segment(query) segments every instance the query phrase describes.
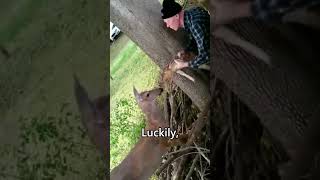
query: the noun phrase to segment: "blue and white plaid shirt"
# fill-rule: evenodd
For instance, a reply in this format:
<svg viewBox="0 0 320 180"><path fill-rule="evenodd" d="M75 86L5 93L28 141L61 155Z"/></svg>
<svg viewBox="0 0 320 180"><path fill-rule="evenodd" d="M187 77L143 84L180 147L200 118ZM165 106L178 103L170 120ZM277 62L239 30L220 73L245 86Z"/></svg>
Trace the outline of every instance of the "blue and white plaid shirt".
<svg viewBox="0 0 320 180"><path fill-rule="evenodd" d="M265 21L269 21L279 19L285 14L298 8L306 8L318 5L320 4L320 0L254 0L252 6L251 6L254 17L259 20Z"/></svg>
<svg viewBox="0 0 320 180"><path fill-rule="evenodd" d="M184 27L189 37L189 41L185 51L191 51L196 53L197 53L197 55L195 59L189 62L189 67L193 68L197 68L201 65L209 62L209 58L210 38L209 34L210 32L210 16L206 10L200 7L195 7L184 11ZM196 48L198 51L196 52Z"/></svg>

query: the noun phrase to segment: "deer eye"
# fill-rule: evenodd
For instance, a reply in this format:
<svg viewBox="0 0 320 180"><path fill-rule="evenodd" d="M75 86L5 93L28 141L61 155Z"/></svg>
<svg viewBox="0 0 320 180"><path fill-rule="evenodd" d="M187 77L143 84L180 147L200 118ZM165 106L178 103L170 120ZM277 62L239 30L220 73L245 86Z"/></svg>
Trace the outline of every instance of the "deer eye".
<svg viewBox="0 0 320 180"><path fill-rule="evenodd" d="M149 93L147 93L146 96L149 97Z"/></svg>

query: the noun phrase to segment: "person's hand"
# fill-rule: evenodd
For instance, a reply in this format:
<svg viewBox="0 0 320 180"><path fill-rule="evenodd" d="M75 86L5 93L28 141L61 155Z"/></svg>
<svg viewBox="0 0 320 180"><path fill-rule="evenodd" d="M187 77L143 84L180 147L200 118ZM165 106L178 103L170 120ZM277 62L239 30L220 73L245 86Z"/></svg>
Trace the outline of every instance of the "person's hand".
<svg viewBox="0 0 320 180"><path fill-rule="evenodd" d="M182 56L187 52L185 50L182 50L178 51L178 52L176 56L177 58L181 58L181 56Z"/></svg>
<svg viewBox="0 0 320 180"><path fill-rule="evenodd" d="M186 62L186 61L190 61L194 59L195 55L191 52L185 51L186 50L182 50L178 52L176 56L176 59L179 59Z"/></svg>
<svg viewBox="0 0 320 180"><path fill-rule="evenodd" d="M188 67L188 62L184 62L183 60L179 59L175 59L173 65L172 63L170 69L173 69L171 70L176 71L182 69L186 67Z"/></svg>

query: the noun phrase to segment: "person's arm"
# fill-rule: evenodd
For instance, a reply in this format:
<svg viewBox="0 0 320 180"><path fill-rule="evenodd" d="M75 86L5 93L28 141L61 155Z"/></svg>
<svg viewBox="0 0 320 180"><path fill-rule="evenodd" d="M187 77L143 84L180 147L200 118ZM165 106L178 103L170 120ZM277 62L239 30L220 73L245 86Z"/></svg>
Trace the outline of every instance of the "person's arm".
<svg viewBox="0 0 320 180"><path fill-rule="evenodd" d="M252 4L251 9L253 16L257 19L261 21L268 22L275 20L278 21L282 20L282 18L285 14L289 13L298 9L302 9L307 7L311 7L315 5L319 5L320 1L318 0L300 0L296 1L292 0L275 0L271 1L267 0L254 0Z"/></svg>
<svg viewBox="0 0 320 180"><path fill-rule="evenodd" d="M248 2L237 2L218 0L213 0L213 3L212 3L214 11L214 19L213 23L217 25L221 24L225 24L235 19L246 17L250 17L252 16L256 19L261 21L268 22L275 20L281 20L282 16L299 8L311 7L320 4L320 0L302 0L298 1L290 0L255 0Z"/></svg>
<svg viewBox="0 0 320 180"><path fill-rule="evenodd" d="M198 51L198 55L196 56L194 60L188 62L188 66L192 68L199 68L197 67L209 61L209 48L210 38L208 32L206 32L204 25L196 24L194 24L194 28L191 29L194 38L197 44Z"/></svg>
<svg viewBox="0 0 320 180"><path fill-rule="evenodd" d="M197 50L197 46L196 42L191 34L188 34L188 42L186 48L185 47L184 51L189 52L195 52L196 48Z"/></svg>

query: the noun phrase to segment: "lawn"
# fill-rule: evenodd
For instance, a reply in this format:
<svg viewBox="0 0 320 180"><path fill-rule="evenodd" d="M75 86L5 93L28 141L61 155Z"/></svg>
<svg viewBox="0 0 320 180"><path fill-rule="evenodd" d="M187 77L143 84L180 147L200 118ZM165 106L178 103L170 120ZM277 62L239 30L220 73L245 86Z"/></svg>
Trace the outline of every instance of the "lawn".
<svg viewBox="0 0 320 180"><path fill-rule="evenodd" d="M0 45L8 51L11 56L5 57L0 51L0 144L0 179L10 180L23 179L43 179L66 180L74 179L85 180L103 179L106 167L99 153L89 139L81 122L78 108L74 98L73 79L73 74L77 75L81 83L87 90L90 98L106 95L105 71L109 66L103 58L106 54L106 42L107 38L104 32L107 26L105 16L100 16L105 12L109 13L106 2L100 1L83 1L79 2L59 0L55 1L24 0L22 1L2 1L0 8Z"/></svg>
<svg viewBox="0 0 320 180"><path fill-rule="evenodd" d="M156 86L160 70L157 65L153 63L147 55L137 46L130 40L128 43L124 44L123 48L113 61L111 59L110 73L113 78L110 83L111 107L111 133L110 131L111 138L110 147L111 145L110 153L111 157L110 162L111 170L120 163L140 137L141 128L144 126L144 116L138 107L135 101L132 90L134 85L139 91L150 89Z"/></svg>

